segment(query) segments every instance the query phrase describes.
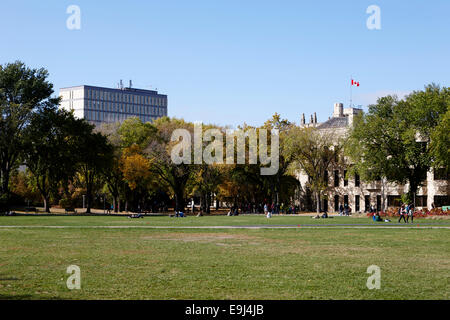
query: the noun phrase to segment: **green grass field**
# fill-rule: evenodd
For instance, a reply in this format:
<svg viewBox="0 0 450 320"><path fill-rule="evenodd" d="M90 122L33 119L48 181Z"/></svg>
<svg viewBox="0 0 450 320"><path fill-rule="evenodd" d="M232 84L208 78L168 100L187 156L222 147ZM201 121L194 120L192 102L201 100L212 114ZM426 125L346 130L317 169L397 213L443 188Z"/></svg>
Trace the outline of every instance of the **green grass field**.
<svg viewBox="0 0 450 320"><path fill-rule="evenodd" d="M316 220L309 217L275 217L268 219L262 216L247 216L229 217L223 216L176 218L162 217L147 217L143 219L129 219L122 217L95 216L91 217L63 216L47 217L17 216L0 218L0 299L450 299L450 228L422 228L418 226L450 227L450 220L417 220L406 228L378 228L382 226L400 226L396 223L374 223L365 218L340 217ZM381 267L381 290L370 290L366 287L367 269L371 264ZM66 268L74 264L81 268L81 290L68 290ZM155 226L187 227L200 226L293 226L291 229L275 228L235 229L151 228ZM117 226L132 228L91 228L97 226L108 227ZM307 225L330 225L313 229ZM64 226L70 228L46 228L45 226Z"/></svg>

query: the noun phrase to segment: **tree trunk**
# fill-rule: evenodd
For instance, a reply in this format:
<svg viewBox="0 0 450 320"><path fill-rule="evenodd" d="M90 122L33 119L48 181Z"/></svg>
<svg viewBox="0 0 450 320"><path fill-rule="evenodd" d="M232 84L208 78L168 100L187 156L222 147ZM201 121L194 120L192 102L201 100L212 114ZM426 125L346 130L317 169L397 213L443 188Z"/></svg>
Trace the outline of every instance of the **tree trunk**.
<svg viewBox="0 0 450 320"><path fill-rule="evenodd" d="M86 201L87 199L86 208L86 213L91 213L92 197L91 192L92 192L90 183L87 182L86 189Z"/></svg>
<svg viewBox="0 0 450 320"><path fill-rule="evenodd" d="M318 192L316 192L316 213L319 214L320 214L320 193Z"/></svg>
<svg viewBox="0 0 450 320"><path fill-rule="evenodd" d="M210 214L208 213L210 213L211 201L211 194L209 191L206 196L206 213Z"/></svg>
<svg viewBox="0 0 450 320"><path fill-rule="evenodd" d="M183 191L181 190L177 190L175 194L175 211L184 211L185 203L184 205Z"/></svg>
<svg viewBox="0 0 450 320"><path fill-rule="evenodd" d="M44 207L44 211L48 213L50 213L50 200L48 195L43 195Z"/></svg>
<svg viewBox="0 0 450 320"><path fill-rule="evenodd" d="M412 179L409 179L409 185L410 183L409 189L408 196L410 203L415 203L415 195L417 194L418 184L414 178L410 178Z"/></svg>
<svg viewBox="0 0 450 320"><path fill-rule="evenodd" d="M0 195L3 195L4 204L0 204L0 210L3 210L7 212L9 211L10 200L9 197L9 177L10 173L9 169L6 164L6 166L2 166L1 173L1 179L2 179L0 187L1 188L0 193Z"/></svg>
<svg viewBox="0 0 450 320"><path fill-rule="evenodd" d="M202 192L200 195L200 212L204 212L204 197Z"/></svg>
<svg viewBox="0 0 450 320"><path fill-rule="evenodd" d="M1 179L2 177L1 186L1 193L8 195L9 193L9 181L10 171L8 165L3 165L1 171Z"/></svg>
<svg viewBox="0 0 450 320"><path fill-rule="evenodd" d="M117 213L119 212L120 203L120 199L118 195L114 195L113 198L113 204L114 212Z"/></svg>

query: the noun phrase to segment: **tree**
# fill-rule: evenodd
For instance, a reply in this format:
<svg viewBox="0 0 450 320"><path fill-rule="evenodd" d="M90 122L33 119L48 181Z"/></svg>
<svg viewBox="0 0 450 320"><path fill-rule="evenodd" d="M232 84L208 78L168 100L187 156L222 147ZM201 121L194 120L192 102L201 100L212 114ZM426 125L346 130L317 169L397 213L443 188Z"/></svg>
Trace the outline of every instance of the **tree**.
<svg viewBox="0 0 450 320"><path fill-rule="evenodd" d="M290 132L295 126L286 119L281 119L281 116L276 112L272 117L273 118L266 121L263 127L264 129L271 130L275 129L279 131L279 169L275 175L261 177L262 179L267 180L268 185L270 186L271 192L274 198L273 203L280 204L280 194L282 190L286 191L282 195L284 202L287 202L287 196L291 195L297 184L298 180L289 173L289 168L293 160L293 154L289 152L285 152L285 142ZM289 188L293 186L294 188Z"/></svg>
<svg viewBox="0 0 450 320"><path fill-rule="evenodd" d="M78 140L77 144L80 148L75 156L77 157L77 169L78 173L77 178L79 183L85 187L86 191L86 213L91 213L91 208L93 200L93 193L96 180L100 179L102 171L111 167L110 162L113 158L113 148L108 142L107 137L98 132L94 132L94 126L84 121L79 124L76 136Z"/></svg>
<svg viewBox="0 0 450 320"><path fill-rule="evenodd" d="M104 167L101 173L106 185L106 187L112 198L114 212L120 212L121 202L121 196L125 196L125 183L120 164L123 152L122 141L119 131L121 125L118 121L117 123L110 123L104 124L98 129L102 134L107 137L108 141L112 148L111 160L108 167ZM129 120L125 120L122 124L127 122Z"/></svg>
<svg viewBox="0 0 450 320"><path fill-rule="evenodd" d="M447 111L450 104L450 97L448 88L441 88L433 84L425 87L425 91L414 91L403 100L399 100L396 96L390 96L379 98L376 104L370 106L367 114L357 117L346 148L346 153L354 164L354 168L365 181L373 181L385 177L388 181L402 184L409 183L408 197L410 201L426 178L426 174L433 162L430 142L433 133L439 125L439 121Z"/></svg>
<svg viewBox="0 0 450 320"><path fill-rule="evenodd" d="M320 213L320 201L322 193L326 190L328 186L325 177L327 171L336 163L342 148L342 142L331 132L321 132L314 128L308 128L296 127L291 129L285 141L285 156L292 159L295 172L299 169L303 171L309 178L308 185L315 196L317 213Z"/></svg>
<svg viewBox="0 0 450 320"><path fill-rule="evenodd" d="M39 108L46 105L52 105L57 104L57 99L51 98L53 91L53 85L47 81L48 73L45 69L31 69L26 67L24 63L18 61L0 66L0 171L0 196L7 197L9 193L9 183L11 171L18 165L18 159L23 148L23 141L22 139L23 131L28 124L33 113Z"/></svg>
<svg viewBox="0 0 450 320"><path fill-rule="evenodd" d="M120 161L120 165L124 180L128 185L130 189L134 194L134 199L138 207L143 208L143 196L148 193L153 176L151 170L150 172L151 165L150 161L142 154L142 151L138 145L134 145L125 149Z"/></svg>
<svg viewBox="0 0 450 320"><path fill-rule="evenodd" d="M151 140L145 151L152 165L151 167L153 172L158 175L161 180L173 194L175 201L175 211L183 211L185 207L186 188L196 169L194 165L185 163L175 164L171 158L172 147L178 143L170 140L174 130L183 128L189 130L193 137L193 124L179 119L164 117L156 120L154 124L157 130L157 134L155 138Z"/></svg>
<svg viewBox="0 0 450 320"><path fill-rule="evenodd" d="M434 160L433 164L434 168L438 169L443 168L448 172L450 169L450 108L442 117L439 123L431 134L431 144L430 149Z"/></svg>
<svg viewBox="0 0 450 320"><path fill-rule="evenodd" d="M155 138L156 130L155 126L150 123L144 123L137 117L132 117L128 119L121 123L117 131L121 148L126 148L130 147L134 145L138 145L140 149L144 149L148 145L151 140Z"/></svg>
<svg viewBox="0 0 450 320"><path fill-rule="evenodd" d="M33 113L29 125L25 128L23 138L23 144L24 148L22 157L27 167L31 172L33 182L41 194L44 202L45 211L50 213L50 195L57 193L58 182L71 178L75 171L76 159L73 154L79 150L79 146L73 144L75 129L81 121L75 119L72 114L64 110L58 110L56 105L51 105L43 108L37 112Z"/></svg>

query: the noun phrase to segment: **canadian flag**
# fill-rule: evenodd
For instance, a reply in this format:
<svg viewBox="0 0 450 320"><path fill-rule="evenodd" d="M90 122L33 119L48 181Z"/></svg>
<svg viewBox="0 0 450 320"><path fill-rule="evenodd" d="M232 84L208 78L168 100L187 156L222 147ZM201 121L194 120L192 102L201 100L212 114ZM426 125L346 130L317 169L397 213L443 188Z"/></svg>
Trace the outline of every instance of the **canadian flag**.
<svg viewBox="0 0 450 320"><path fill-rule="evenodd" d="M359 86L359 82L357 82L352 79L351 80L351 85L353 86L354 85Z"/></svg>

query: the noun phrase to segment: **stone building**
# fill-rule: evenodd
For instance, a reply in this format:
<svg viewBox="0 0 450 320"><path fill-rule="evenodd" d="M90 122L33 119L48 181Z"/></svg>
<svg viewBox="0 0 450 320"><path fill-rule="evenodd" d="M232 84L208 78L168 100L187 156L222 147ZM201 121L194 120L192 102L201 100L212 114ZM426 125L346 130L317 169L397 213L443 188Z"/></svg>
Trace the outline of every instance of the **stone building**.
<svg viewBox="0 0 450 320"><path fill-rule="evenodd" d="M402 185L387 182L385 179L369 183L360 180L357 174L345 180L347 173L346 167L336 167L328 171L326 175L328 183L328 188L321 200L321 209L330 212L337 212L340 204L347 203L350 207L352 212L365 212L369 211L370 205L374 205L379 212L383 208L395 207L399 205L401 194L408 192L408 184ZM416 207L431 209L433 205L437 207L450 204L450 184L449 177L439 170L430 170L427 174L426 180L418 190L415 201ZM362 109L350 107L351 108L344 108L342 103L335 103L332 116L325 122L318 123L316 114L311 115L309 123L306 123L304 113L301 118L301 126L306 127L314 127L325 132L332 132L336 137L346 135L353 124L353 120L356 115L363 112ZM302 186L307 185L308 177L304 173L300 172L298 177Z"/></svg>

